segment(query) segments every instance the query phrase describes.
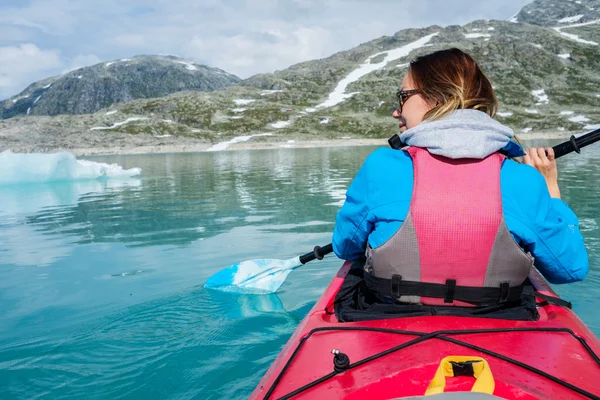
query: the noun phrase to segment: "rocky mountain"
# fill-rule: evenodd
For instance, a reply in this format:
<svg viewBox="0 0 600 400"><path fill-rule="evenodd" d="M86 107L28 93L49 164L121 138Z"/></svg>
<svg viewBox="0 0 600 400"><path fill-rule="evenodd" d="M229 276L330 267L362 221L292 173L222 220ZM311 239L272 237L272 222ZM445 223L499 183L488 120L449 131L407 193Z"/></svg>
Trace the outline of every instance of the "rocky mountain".
<svg viewBox="0 0 600 400"><path fill-rule="evenodd" d="M46 115L94 113L113 104L143 98L163 97L176 92L193 90L200 91L210 91L237 83L241 79L222 70L202 65L173 56L137 56L137 57L106 62L75 70L60 76L50 78L32 84L18 95L0 103L0 120L20 115Z"/></svg>
<svg viewBox="0 0 600 400"><path fill-rule="evenodd" d="M557 27L579 23L584 23L600 19L600 6L597 0L556 0L552 1L544 0L536 0L526 6L509 21L514 22L519 22L548 27Z"/></svg>
<svg viewBox="0 0 600 400"><path fill-rule="evenodd" d="M559 0L535 0L510 21L475 21L466 25L402 30L391 36L385 36L323 59L301 63L273 73L256 75L237 84L208 93L182 92L161 98L143 99L115 105L92 115L80 116L64 116L39 123L48 134L76 129L89 135L114 132L151 135L155 137L187 137L213 142L222 142L240 135L256 135L255 140L280 140L346 138L386 138L397 132L397 122L390 117L390 109L397 105L395 94L412 58L451 46L461 48L473 56L491 80L501 104L497 119L525 136L530 132L581 132L600 126L600 20L580 21L596 14L580 16L583 4L591 13L600 8L600 0L560 1L560 13L548 14ZM551 23L552 19L572 18L573 23ZM526 14L529 22L522 22Z"/></svg>

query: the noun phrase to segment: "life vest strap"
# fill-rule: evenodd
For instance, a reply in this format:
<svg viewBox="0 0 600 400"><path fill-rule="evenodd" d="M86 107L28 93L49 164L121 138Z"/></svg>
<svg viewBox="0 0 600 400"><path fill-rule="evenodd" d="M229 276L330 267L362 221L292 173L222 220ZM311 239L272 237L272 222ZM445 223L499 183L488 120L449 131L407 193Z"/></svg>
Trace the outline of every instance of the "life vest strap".
<svg viewBox="0 0 600 400"><path fill-rule="evenodd" d="M448 279L445 284L401 280L403 279L400 275L393 275L392 279L379 278L367 273L364 278L367 288L385 299L399 300L401 296L419 296L444 299L444 303L451 303L454 301L460 301L470 303L479 306L487 306L520 301L525 285L511 286L506 281L497 287L480 287L462 286L456 285L456 280Z"/></svg>

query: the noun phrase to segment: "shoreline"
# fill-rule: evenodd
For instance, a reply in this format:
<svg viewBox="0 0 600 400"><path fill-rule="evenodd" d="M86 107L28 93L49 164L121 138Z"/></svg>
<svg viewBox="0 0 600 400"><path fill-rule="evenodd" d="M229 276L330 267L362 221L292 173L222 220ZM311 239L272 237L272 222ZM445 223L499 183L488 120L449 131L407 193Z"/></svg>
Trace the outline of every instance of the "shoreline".
<svg viewBox="0 0 600 400"><path fill-rule="evenodd" d="M42 149L37 146L14 146L12 151L16 153L30 153L43 151L41 153L69 152L79 157L86 156L129 155L179 153L251 150L280 149L312 148L371 146L387 146L387 139L377 139L355 138L311 140L286 138L282 140L272 140L260 140L256 141L250 140L232 143L228 145L223 149L215 150L208 150L215 145L207 142L183 143L179 144L173 143L166 143L143 145L131 144L116 146L101 146L74 148L56 147L48 146ZM529 133L517 135L520 141L527 142L533 140L551 140L568 139L574 132L547 132ZM5 149L0 151L12 149Z"/></svg>

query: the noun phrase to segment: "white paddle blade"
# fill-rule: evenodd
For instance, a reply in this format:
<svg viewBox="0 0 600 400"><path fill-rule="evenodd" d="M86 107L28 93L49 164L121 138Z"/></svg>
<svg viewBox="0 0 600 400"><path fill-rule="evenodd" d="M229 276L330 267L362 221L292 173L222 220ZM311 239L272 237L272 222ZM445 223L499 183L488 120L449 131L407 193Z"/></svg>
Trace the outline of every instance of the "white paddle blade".
<svg viewBox="0 0 600 400"><path fill-rule="evenodd" d="M244 261L233 265L220 271L209 278L203 287L209 288L218 289L241 293L273 293L277 291L291 271L301 265L299 257L287 260L264 259Z"/></svg>

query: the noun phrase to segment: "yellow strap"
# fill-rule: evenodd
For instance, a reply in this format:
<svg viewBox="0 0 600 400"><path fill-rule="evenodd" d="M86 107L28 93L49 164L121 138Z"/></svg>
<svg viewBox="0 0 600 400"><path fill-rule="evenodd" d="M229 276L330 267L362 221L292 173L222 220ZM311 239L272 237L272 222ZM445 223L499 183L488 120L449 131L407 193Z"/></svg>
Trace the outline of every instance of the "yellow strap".
<svg viewBox="0 0 600 400"><path fill-rule="evenodd" d="M470 392L478 392L482 393L493 394L495 387L494 379L490 368L486 360L480 357L462 356L451 356L443 359L440 364L425 394L430 395L444 393L445 385L445 377L454 377L454 374L451 362L473 362L472 367L473 367L475 382Z"/></svg>

